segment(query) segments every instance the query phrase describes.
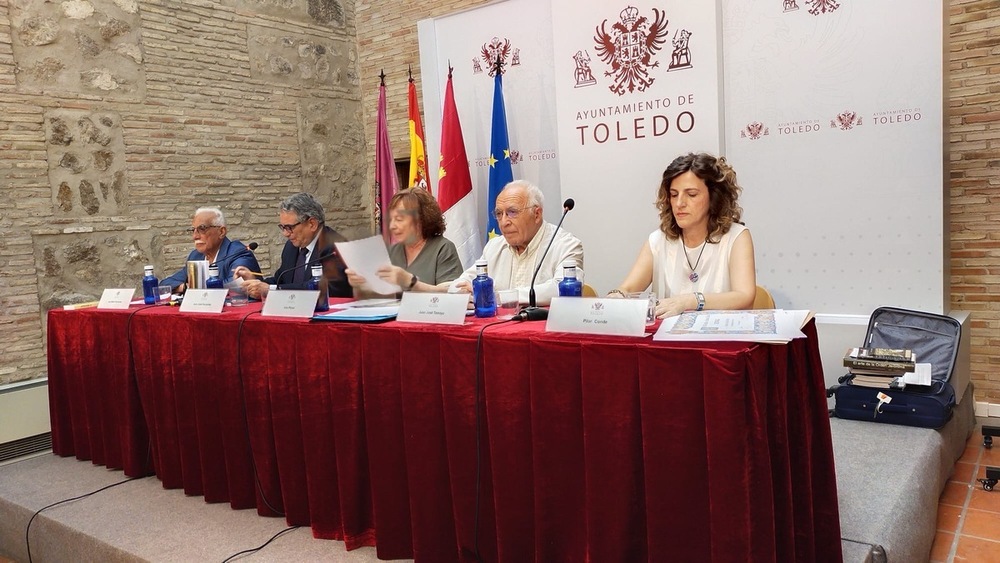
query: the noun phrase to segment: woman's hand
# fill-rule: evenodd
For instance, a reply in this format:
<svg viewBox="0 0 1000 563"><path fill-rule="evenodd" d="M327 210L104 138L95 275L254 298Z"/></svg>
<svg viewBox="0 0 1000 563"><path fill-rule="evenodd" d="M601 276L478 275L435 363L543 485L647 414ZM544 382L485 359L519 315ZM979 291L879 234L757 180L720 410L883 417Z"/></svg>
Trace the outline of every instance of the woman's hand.
<svg viewBox="0 0 1000 563"><path fill-rule="evenodd" d="M413 275L401 267L390 265L385 265L378 268L376 272L379 278L388 283L397 285L404 289L409 288Z"/></svg>
<svg viewBox="0 0 1000 563"><path fill-rule="evenodd" d="M689 302L692 296L690 295L681 295L657 300L655 310L657 318L661 319L678 315L691 308Z"/></svg>
<svg viewBox="0 0 1000 563"><path fill-rule="evenodd" d="M346 273L349 285L354 288L361 288L367 285L367 280L362 276L358 274L351 269L346 269L345 272Z"/></svg>

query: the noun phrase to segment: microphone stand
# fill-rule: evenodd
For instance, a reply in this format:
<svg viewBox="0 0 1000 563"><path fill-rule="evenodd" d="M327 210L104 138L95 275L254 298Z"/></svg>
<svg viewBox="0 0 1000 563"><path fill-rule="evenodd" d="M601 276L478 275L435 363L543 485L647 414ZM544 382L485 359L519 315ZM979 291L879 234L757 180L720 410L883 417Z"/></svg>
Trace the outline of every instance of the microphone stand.
<svg viewBox="0 0 1000 563"><path fill-rule="evenodd" d="M253 252L258 246L256 242L252 242L249 246L245 246L242 250L240 250L235 253L215 261L209 265L219 266L228 262L230 262L238 258L249 255L253 255Z"/></svg>
<svg viewBox="0 0 1000 563"><path fill-rule="evenodd" d="M519 321L533 321L546 320L548 315L548 309L536 306L535 282L542 264L557 235L563 221L568 213L575 205L575 201L571 198L564 201L564 210L562 215L544 252L538 262L532 278L529 290L529 305L524 309L514 316L512 320Z"/></svg>
<svg viewBox="0 0 1000 563"><path fill-rule="evenodd" d="M327 247L321 255L300 265L290 267L278 272L275 277L275 284L279 290L281 285L280 280L284 275L299 268L305 268L321 262L333 256L335 252L333 248Z"/></svg>

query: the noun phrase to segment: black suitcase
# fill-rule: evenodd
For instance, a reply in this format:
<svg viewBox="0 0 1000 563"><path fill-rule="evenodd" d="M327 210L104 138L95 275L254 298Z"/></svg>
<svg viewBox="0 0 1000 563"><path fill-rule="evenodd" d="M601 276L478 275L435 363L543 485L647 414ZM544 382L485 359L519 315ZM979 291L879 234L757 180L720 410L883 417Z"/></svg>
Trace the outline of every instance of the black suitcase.
<svg viewBox="0 0 1000 563"><path fill-rule="evenodd" d="M961 333L960 323L952 317L930 313L890 307L881 307L872 312L863 346L873 348L912 349L919 363L930 363L932 367L932 384L928 386L907 386L904 390L874 388L852 385L853 374L840 377L841 384L830 389L835 398L834 417L939 429L950 420L956 399L954 390L949 382L955 365ZM891 398L888 402L879 398L881 393Z"/></svg>

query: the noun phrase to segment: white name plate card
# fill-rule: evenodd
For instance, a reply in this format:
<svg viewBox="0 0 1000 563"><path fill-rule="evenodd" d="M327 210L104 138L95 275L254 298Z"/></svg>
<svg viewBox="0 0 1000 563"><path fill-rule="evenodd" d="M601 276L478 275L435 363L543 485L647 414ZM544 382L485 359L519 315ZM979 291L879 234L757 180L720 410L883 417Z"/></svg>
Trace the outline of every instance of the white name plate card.
<svg viewBox="0 0 1000 563"><path fill-rule="evenodd" d="M319 294L319 290L272 290L268 292L261 312L262 316L273 316L312 319Z"/></svg>
<svg viewBox="0 0 1000 563"><path fill-rule="evenodd" d="M185 292L180 308L181 313L221 313L225 303L225 299L228 293L228 289L190 289Z"/></svg>
<svg viewBox="0 0 1000 563"><path fill-rule="evenodd" d="M647 304L647 300L630 299L563 297L556 297L551 300L546 327L546 332L563 332L628 336L645 336Z"/></svg>
<svg viewBox="0 0 1000 563"><path fill-rule="evenodd" d="M460 325L464 323L469 300L468 294L424 293L405 292L402 296L396 320L400 322L409 322Z"/></svg>
<svg viewBox="0 0 1000 563"><path fill-rule="evenodd" d="M132 297L136 288L108 288L103 291L102 296L97 306L100 309L128 309L131 304Z"/></svg>

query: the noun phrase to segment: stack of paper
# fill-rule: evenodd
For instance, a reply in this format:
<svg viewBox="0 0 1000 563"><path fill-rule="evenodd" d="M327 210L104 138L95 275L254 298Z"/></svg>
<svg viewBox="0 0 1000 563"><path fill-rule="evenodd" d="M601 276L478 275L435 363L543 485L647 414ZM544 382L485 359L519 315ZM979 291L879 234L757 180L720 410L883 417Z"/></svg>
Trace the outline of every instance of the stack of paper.
<svg viewBox="0 0 1000 563"><path fill-rule="evenodd" d="M690 311L664 320L652 339L662 341L745 341L771 343L786 343L793 339L806 337L800 330L814 315L811 311L805 310L776 310L723 311Z"/></svg>

